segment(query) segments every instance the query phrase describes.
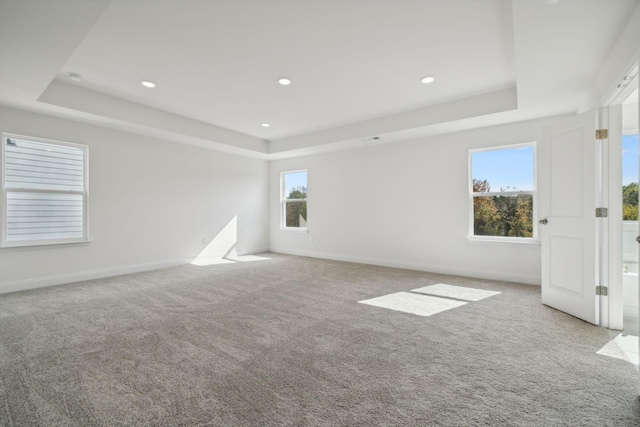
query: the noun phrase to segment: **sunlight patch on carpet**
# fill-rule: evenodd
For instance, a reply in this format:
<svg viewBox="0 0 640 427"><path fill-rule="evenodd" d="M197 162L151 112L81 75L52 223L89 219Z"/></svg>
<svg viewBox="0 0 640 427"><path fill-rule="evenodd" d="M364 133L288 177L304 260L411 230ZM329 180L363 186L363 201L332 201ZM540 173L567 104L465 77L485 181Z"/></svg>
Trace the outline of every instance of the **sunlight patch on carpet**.
<svg viewBox="0 0 640 427"><path fill-rule="evenodd" d="M596 352L596 354L613 358L622 360L629 361L625 355L623 350L619 348L619 347L615 341L616 340L612 340L605 344L602 348Z"/></svg>
<svg viewBox="0 0 640 427"><path fill-rule="evenodd" d="M458 299L468 301L478 301L501 293L500 292L457 286L442 284L436 284L411 290L411 292L415 292L419 293Z"/></svg>
<svg viewBox="0 0 640 427"><path fill-rule="evenodd" d="M633 365L638 371L639 367L638 346L638 336L624 333L619 333L615 338L606 344L599 350L595 353L605 356L625 360Z"/></svg>
<svg viewBox="0 0 640 427"><path fill-rule="evenodd" d="M405 292L398 292L370 299L359 301L360 303L369 305L422 316L430 316L450 309L459 307L468 303L459 301Z"/></svg>

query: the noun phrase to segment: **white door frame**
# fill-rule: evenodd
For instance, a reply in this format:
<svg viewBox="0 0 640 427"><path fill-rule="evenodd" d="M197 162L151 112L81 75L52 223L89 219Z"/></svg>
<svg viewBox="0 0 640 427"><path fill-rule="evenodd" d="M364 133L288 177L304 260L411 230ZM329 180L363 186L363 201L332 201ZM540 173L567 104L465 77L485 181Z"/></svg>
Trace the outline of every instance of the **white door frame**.
<svg viewBox="0 0 640 427"><path fill-rule="evenodd" d="M627 74L636 74L634 82L624 87L607 97L603 110L609 119L602 124L609 129L609 136L606 150L603 150L608 158L603 164L605 168L603 174L608 182L606 189L608 196L604 199L608 205L609 213L608 240L608 250L604 251L605 258L604 263L609 266L607 278L608 286L608 303L603 304L602 326L610 329L623 330L623 301L622 244L622 195L621 191L622 153L621 140L623 135L622 122L622 102L627 99L638 85L638 63L636 63Z"/></svg>
<svg viewBox="0 0 640 427"><path fill-rule="evenodd" d="M608 278L609 287L608 298L608 304L604 304L602 320L602 326L610 329L623 330L623 282L622 261L623 257L622 242L622 191L622 179L621 175L622 163L622 150L621 146L622 130L621 125L622 119L621 104L608 107L608 127L609 131L608 148L608 158L606 174L609 182L608 189L609 228L608 232L609 238L609 251L604 253L608 256L609 271Z"/></svg>

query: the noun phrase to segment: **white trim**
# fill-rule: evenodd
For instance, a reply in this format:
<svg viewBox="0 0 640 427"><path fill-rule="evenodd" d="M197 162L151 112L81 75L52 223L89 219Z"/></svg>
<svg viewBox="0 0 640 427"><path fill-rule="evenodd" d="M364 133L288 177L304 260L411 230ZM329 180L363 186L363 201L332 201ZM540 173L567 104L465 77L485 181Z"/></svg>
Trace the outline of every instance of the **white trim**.
<svg viewBox="0 0 640 427"><path fill-rule="evenodd" d="M101 269L51 276L0 283L0 294L5 293L58 285L102 278L146 271L170 267L190 263L195 258L185 258L183 259L171 260L138 264Z"/></svg>
<svg viewBox="0 0 640 427"><path fill-rule="evenodd" d="M535 191L532 191L528 190L526 191L512 191L496 192L492 191L488 192L475 192L473 193L473 197L486 197L501 196L524 195L530 195L535 196Z"/></svg>
<svg viewBox="0 0 640 427"><path fill-rule="evenodd" d="M109 277L173 267L192 263L196 257L188 257L179 259L152 262L85 271L58 275L0 283L0 294L72 283ZM258 248L250 250L237 251L238 256L242 256L261 253L268 252L269 248Z"/></svg>
<svg viewBox="0 0 640 427"><path fill-rule="evenodd" d="M15 134L2 132L0 136L0 180L2 199L0 202L0 249L9 248L54 245L73 243L86 243L90 242L89 231L89 145ZM5 140L12 139L30 141L66 147L70 147L81 149L83 153L83 191L53 190L40 189L36 190L26 188L10 189L11 192L28 193L69 194L83 195L83 236L78 238L42 240L7 241L7 236L8 233L6 219L7 205L7 194L9 191L5 185L5 179L4 160L6 144Z"/></svg>
<svg viewBox="0 0 640 427"><path fill-rule="evenodd" d="M482 279L505 281L540 286L541 278L539 275L531 275L494 271L470 269L455 267L444 267L441 265L418 263L410 263L393 260L354 256L350 255L300 250L292 250L283 248L271 247L270 252L325 259L365 264L404 269L459 276Z"/></svg>
<svg viewBox="0 0 640 427"><path fill-rule="evenodd" d="M596 207L602 207L609 208L609 161L610 136L605 140L596 140ZM596 218L596 239L597 257L596 261L597 281L596 286L609 286L610 267L608 254L609 252L609 217ZM609 308L607 296L599 296L597 309L599 317L598 322L601 327L609 328ZM605 107L600 108L598 116L598 129L609 129L609 110ZM621 188L616 191L620 192Z"/></svg>
<svg viewBox="0 0 640 427"><path fill-rule="evenodd" d="M39 248L58 247L66 245L72 245L87 244L93 241L92 240L78 239L66 239L64 240L48 240L20 242L15 242L19 244L14 244L14 242L10 242L0 245L0 252L4 252L10 250L23 248L27 249L32 248Z"/></svg>
<svg viewBox="0 0 640 427"><path fill-rule="evenodd" d="M637 86L634 86L634 80L638 78L639 62L635 61L634 63L621 79L618 80L615 85L611 88L609 93L603 97L601 104L606 107L607 106L615 105L622 102L631 95Z"/></svg>
<svg viewBox="0 0 640 427"><path fill-rule="evenodd" d="M311 231L306 227L280 227L280 230L292 233L307 234Z"/></svg>
<svg viewBox="0 0 640 427"><path fill-rule="evenodd" d="M518 148L522 148L530 146L535 146L536 142L534 141L527 141L525 142L516 143L510 144L505 144L497 146L483 147L481 148L469 149L470 154L471 153L483 152L488 151L494 151L506 149Z"/></svg>
<svg viewBox="0 0 640 427"><path fill-rule="evenodd" d="M469 223L468 234L469 241L502 242L507 242L511 243L516 242L539 245L539 239L537 219L538 203L538 174L537 170L538 166L537 145L536 141L525 142L496 146L473 149L468 149L468 175L467 179L468 191L468 219ZM481 152L495 151L522 148L533 147L533 190L511 191L498 192L494 191L483 193L474 193L473 188L473 171L472 158L473 154ZM528 237L483 236L474 234L474 198L479 197L493 197L502 195L506 196L517 195L532 195L532 227L533 237Z"/></svg>
<svg viewBox="0 0 640 427"><path fill-rule="evenodd" d="M517 246L524 245L528 245L538 247L540 246L540 242L538 239L518 237L512 237L490 236L470 236L468 239L469 243L475 244L480 243L490 243L488 244L497 243L501 245L512 244Z"/></svg>
<svg viewBox="0 0 640 427"><path fill-rule="evenodd" d="M0 192L1 196L0 203L0 247L3 247L6 240L7 232L7 225L6 212L8 211L7 206L7 193L5 185L5 175L4 171L5 159L4 161L5 153L6 138L8 138L10 134L1 133L0 136L0 144L2 145L0 148Z"/></svg>
<svg viewBox="0 0 640 427"><path fill-rule="evenodd" d="M283 226L279 228L281 231L294 232L306 233L308 232L306 227L285 227Z"/></svg>
<svg viewBox="0 0 640 427"><path fill-rule="evenodd" d="M268 252L271 250L267 247L262 247L264 248L260 248L245 250L236 250L236 254L239 256L253 255Z"/></svg>
<svg viewBox="0 0 640 427"><path fill-rule="evenodd" d="M627 96L622 91L615 96L611 96L607 100L610 104L607 109L609 134L608 143L608 161L605 166L608 180L608 197L605 199L608 203L609 214L608 219L608 247L604 254L604 263L609 266L607 278L609 291L607 299L608 303L603 304L603 327L619 330L623 329L625 311L624 296L624 282L622 268L622 228L623 224L622 213L622 153L621 140L623 135L633 134L633 131L623 131L622 122L622 104ZM638 85L638 79L637 75L625 89L629 90ZM634 67L639 63L636 60Z"/></svg>
<svg viewBox="0 0 640 427"><path fill-rule="evenodd" d="M296 170L280 171L280 231L308 232L308 216L307 219L307 227L286 227L286 206L287 202L303 202L307 203L307 214L308 212L308 197L301 199L286 199L285 178L286 174L291 174L304 172L307 178L305 187L307 190L307 197L308 195L308 169L300 169Z"/></svg>

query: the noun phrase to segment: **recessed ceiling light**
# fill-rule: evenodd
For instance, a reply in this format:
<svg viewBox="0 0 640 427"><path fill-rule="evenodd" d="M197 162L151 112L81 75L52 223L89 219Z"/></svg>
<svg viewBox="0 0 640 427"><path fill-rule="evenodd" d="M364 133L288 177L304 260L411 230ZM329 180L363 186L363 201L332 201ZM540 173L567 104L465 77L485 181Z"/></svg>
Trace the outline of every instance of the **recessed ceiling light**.
<svg viewBox="0 0 640 427"><path fill-rule="evenodd" d="M72 72L70 72L69 74L68 72L68 77L72 80L78 82L79 82L82 80L82 76L80 74Z"/></svg>
<svg viewBox="0 0 640 427"><path fill-rule="evenodd" d="M283 77L278 80L279 85L280 84L286 86L291 84L291 80L289 78Z"/></svg>
<svg viewBox="0 0 640 427"><path fill-rule="evenodd" d="M141 83L144 86L148 88L155 88L156 86L156 84L150 81L146 80L142 80Z"/></svg>
<svg viewBox="0 0 640 427"><path fill-rule="evenodd" d="M262 123L261 126L266 127L264 128L269 127L272 126L268 123Z"/></svg>
<svg viewBox="0 0 640 427"><path fill-rule="evenodd" d="M428 75L430 76L426 76L421 79L421 82L425 84L429 84L434 82L436 77Z"/></svg>

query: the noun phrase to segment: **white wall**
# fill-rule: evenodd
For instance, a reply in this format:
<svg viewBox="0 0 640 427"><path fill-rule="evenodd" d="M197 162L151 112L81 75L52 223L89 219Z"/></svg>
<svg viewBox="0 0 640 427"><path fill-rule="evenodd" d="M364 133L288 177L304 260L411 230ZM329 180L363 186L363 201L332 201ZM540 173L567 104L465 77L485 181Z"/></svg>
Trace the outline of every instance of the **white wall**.
<svg viewBox="0 0 640 427"><path fill-rule="evenodd" d="M501 279L534 284L540 284L540 249L538 245L469 242L468 149L535 141L539 139L540 127L557 119L545 119L479 129L409 142L376 145L368 148L280 160L270 163L270 243L272 251L478 277ZM308 233L280 230L279 178L282 171L308 169Z"/></svg>
<svg viewBox="0 0 640 427"><path fill-rule="evenodd" d="M610 49L607 58L604 60L592 87L590 92L586 95L584 104L579 112L601 107L603 103L606 105L613 100L610 98L616 91L616 87L620 83L622 78L629 72L634 64L640 60L640 27L640 2L636 7L620 34L616 42Z"/></svg>
<svg viewBox="0 0 640 427"><path fill-rule="evenodd" d="M10 249L0 249L0 292L61 283L160 267L190 261L203 250L203 238L211 242L237 216L237 250L240 254L268 250L268 165L266 161L246 158L196 147L153 139L119 131L6 108L0 108L0 131L22 135L86 144L89 148L89 225L90 243L73 245Z"/></svg>

